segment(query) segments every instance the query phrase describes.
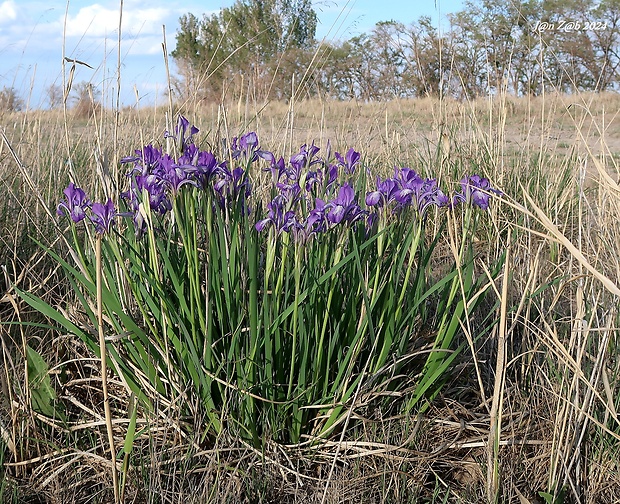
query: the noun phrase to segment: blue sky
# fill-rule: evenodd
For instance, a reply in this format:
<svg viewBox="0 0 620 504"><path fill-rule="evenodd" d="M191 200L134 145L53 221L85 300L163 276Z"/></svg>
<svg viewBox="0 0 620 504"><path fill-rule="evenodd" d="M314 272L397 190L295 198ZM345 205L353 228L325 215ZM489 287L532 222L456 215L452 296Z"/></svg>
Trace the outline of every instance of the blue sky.
<svg viewBox="0 0 620 504"><path fill-rule="evenodd" d="M13 87L19 91L22 99L30 101L30 108L47 107L46 88L62 84L62 49L64 44L65 56L87 62L94 69L78 66L74 82L89 81L105 92L103 98L115 96L118 30L120 0L96 2L81 0L67 1L57 0L0 0L0 88ZM125 0L123 5L121 55L121 101L126 105L136 104L136 88L142 104L163 103L166 75L162 49L162 25L166 26L166 36L169 52L173 49L180 15L190 12L200 17L205 13L213 13L233 4L235 0L149 0ZM378 21L396 20L408 24L423 15L431 16L434 24L445 23L445 14L462 9L463 0L429 0L422 2L414 0L315 0L314 4L319 20L316 38L328 40L345 39L370 31ZM171 59L171 72L175 69Z"/></svg>

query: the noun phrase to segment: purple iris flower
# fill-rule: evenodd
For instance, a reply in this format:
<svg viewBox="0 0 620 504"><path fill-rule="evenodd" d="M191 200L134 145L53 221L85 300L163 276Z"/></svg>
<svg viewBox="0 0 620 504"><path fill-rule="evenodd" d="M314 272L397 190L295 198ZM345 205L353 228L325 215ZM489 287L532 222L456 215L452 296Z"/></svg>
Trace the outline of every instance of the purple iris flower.
<svg viewBox="0 0 620 504"><path fill-rule="evenodd" d="M297 182L294 182L290 184L280 183L276 184L276 186L280 191L280 193L284 199L292 205L300 200L301 192L301 188Z"/></svg>
<svg viewBox="0 0 620 504"><path fill-rule="evenodd" d="M369 237L372 233L376 231L376 227L375 226L378 221L379 217L378 213L376 212L371 212L373 213L369 213L366 219L365 225L366 237Z"/></svg>
<svg viewBox="0 0 620 504"><path fill-rule="evenodd" d="M246 152L253 152L258 149L258 138L256 132L249 132L239 138L239 145L240 149Z"/></svg>
<svg viewBox="0 0 620 504"><path fill-rule="evenodd" d="M449 206L450 204L450 200L449 196L444 193L437 187L435 191L432 194L432 203L439 207Z"/></svg>
<svg viewBox="0 0 620 504"><path fill-rule="evenodd" d="M327 171L327 188L328 188L337 180L338 176L338 166L334 164L333 164L331 165L330 165Z"/></svg>
<svg viewBox="0 0 620 504"><path fill-rule="evenodd" d="M249 132L239 137L233 137L233 138L230 144L230 154L233 159L238 159L242 154L247 161L252 162L256 161L259 157L267 158L268 161L271 161L270 157L274 155L268 152L260 150L258 137L255 132Z"/></svg>
<svg viewBox="0 0 620 504"><path fill-rule="evenodd" d="M195 165L199 154L199 148L194 144L189 144L185 149L182 155L176 160L176 164L181 165Z"/></svg>
<svg viewBox="0 0 620 504"><path fill-rule="evenodd" d="M99 203L97 202L92 204L92 216L90 217L91 221L95 224L96 232L102 235L108 233L114 223L114 218L117 214L113 202L109 198L106 204Z"/></svg>
<svg viewBox="0 0 620 504"><path fill-rule="evenodd" d="M172 162L172 166L167 166L163 178L168 182L167 187L171 188L173 192L177 192L181 185L189 184L202 189L206 188L208 183L213 176L219 173L220 168L215 157L212 153L205 151L197 151L190 160L182 156L177 163ZM172 167L176 172L176 178L172 171ZM191 145L190 148L195 146Z"/></svg>
<svg viewBox="0 0 620 504"><path fill-rule="evenodd" d="M189 173L181 167L172 163L166 166L165 176L164 174L163 184L172 191L173 195L176 195L182 186L188 184L199 187L198 182L189 176Z"/></svg>
<svg viewBox="0 0 620 504"><path fill-rule="evenodd" d="M276 161L274 156L270 167L263 171L270 171L272 175L272 183L277 184L282 176L287 173L284 159L281 156L278 161Z"/></svg>
<svg viewBox="0 0 620 504"><path fill-rule="evenodd" d="M361 158L361 154L357 152L351 147L347 152L344 159L341 154L335 151L335 156L340 166L342 166L347 174L353 174L357 166L360 162Z"/></svg>
<svg viewBox="0 0 620 504"><path fill-rule="evenodd" d="M74 223L78 223L86 217L85 211L91 204L89 200L87 199L84 191L72 182L68 186L64 191L66 200L60 202L57 208L57 215L68 215Z"/></svg>
<svg viewBox="0 0 620 504"><path fill-rule="evenodd" d="M257 151L256 152L257 156L265 160L266 161L272 166L276 164L276 160L274 155L272 152L268 151L259 150Z"/></svg>
<svg viewBox="0 0 620 504"><path fill-rule="evenodd" d="M453 206L461 202L468 202L484 210L489 208L491 193L499 196L503 195L502 191L492 188L489 180L478 175L474 174L474 175L464 177L460 182L461 186L461 192L455 194L453 200Z"/></svg>
<svg viewBox="0 0 620 504"><path fill-rule="evenodd" d="M355 191L348 183L340 187L337 197L328 203L329 209L327 215L327 219L333 224L337 224L345 220L350 223L354 222L359 219L363 218L365 214L361 209L355 200Z"/></svg>
<svg viewBox="0 0 620 504"><path fill-rule="evenodd" d="M436 179L424 179L411 168L396 169L393 178L382 181L377 178L377 189L366 194L366 205L382 207L393 202L397 203L394 211L398 212L405 207L414 206L422 217L430 205L441 207L449 204L449 199L441 190L437 184Z"/></svg>
<svg viewBox="0 0 620 504"><path fill-rule="evenodd" d="M162 157L162 150L151 145L145 145L142 150L136 150L134 156L129 156L121 159L120 164L134 163L134 167L128 175L132 173L139 173L143 174L157 172L159 168Z"/></svg>
<svg viewBox="0 0 620 504"><path fill-rule="evenodd" d="M235 168L231 173L223 162L218 172L220 179L214 184L213 188L220 196L220 206L224 207L226 203L236 201L240 196L245 199L251 195L251 185L247 177L244 169L240 167ZM244 210L249 213L249 208L245 207L244 201Z"/></svg>
<svg viewBox="0 0 620 504"><path fill-rule="evenodd" d="M398 203L403 206L411 205L413 197L420 194L424 185L424 180L418 175L416 171L410 168L401 168L400 170L396 169L395 172L394 181L400 186L400 190L395 194L395 198Z"/></svg>
<svg viewBox="0 0 620 504"><path fill-rule="evenodd" d="M169 131L165 131L164 138L173 138L177 140L180 149L182 153L185 152L186 148L190 145L191 138L200 131L199 129L192 125L190 128L189 120L183 116L179 116L177 124L175 128L175 133L171 134ZM189 134L186 133L189 128Z"/></svg>
<svg viewBox="0 0 620 504"><path fill-rule="evenodd" d="M290 158L290 164L293 170L288 174L292 178L299 179L302 170L322 161L319 159L314 159L316 155L321 149L313 144L309 147L304 143L300 148L300 152Z"/></svg>
<svg viewBox="0 0 620 504"><path fill-rule="evenodd" d="M311 192L314 188L322 183L323 178L321 169L317 171L309 171L306 178L306 184L305 188L307 192Z"/></svg>
<svg viewBox="0 0 620 504"><path fill-rule="evenodd" d="M392 179L387 179L382 181L377 177L377 190L367 193L366 198L366 204L369 206L377 206L381 207L394 201L396 201L396 195L400 190L398 183Z"/></svg>
<svg viewBox="0 0 620 504"><path fill-rule="evenodd" d="M202 151L198 153L195 165L194 174L199 183L202 188L205 188L208 182L214 175L218 173L219 166L215 157L212 153L206 151Z"/></svg>
<svg viewBox="0 0 620 504"><path fill-rule="evenodd" d="M341 222L346 216L349 209L354 201L355 194L353 188L347 184L346 184L339 189L338 196L330 202L330 208L327 216L330 222L336 224Z"/></svg>
<svg viewBox="0 0 620 504"><path fill-rule="evenodd" d="M324 232L327 230L329 222L326 213L326 209L328 210L326 203L321 198L315 198L315 207L308 216L305 227L307 235Z"/></svg>
<svg viewBox="0 0 620 504"><path fill-rule="evenodd" d="M437 184L436 179L423 179L419 177L410 181L409 186L400 191L397 200L403 204L410 204L415 205L420 215L424 215L429 206L434 205L440 207L449 204L449 199L441 190Z"/></svg>
<svg viewBox="0 0 620 504"><path fill-rule="evenodd" d="M297 219L295 213L292 211L285 211L285 207L286 201L281 196L277 196L267 205L268 211L268 217L257 222L254 228L261 233L269 224L272 224L278 232L285 231L287 232L297 225Z"/></svg>
<svg viewBox="0 0 620 504"><path fill-rule="evenodd" d="M133 209L137 210L140 201L145 190L148 195L150 208L162 215L173 208L167 197L164 186L164 179L158 177L154 175L136 175L132 181L132 186L130 191L126 192L121 195L124 199L128 200Z"/></svg>

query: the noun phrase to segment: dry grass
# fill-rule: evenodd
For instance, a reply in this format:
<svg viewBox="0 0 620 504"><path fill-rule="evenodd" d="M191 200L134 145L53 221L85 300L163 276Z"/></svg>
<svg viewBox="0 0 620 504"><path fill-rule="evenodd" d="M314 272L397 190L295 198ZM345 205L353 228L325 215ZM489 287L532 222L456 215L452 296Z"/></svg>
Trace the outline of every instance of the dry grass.
<svg viewBox="0 0 620 504"><path fill-rule="evenodd" d="M177 410L162 408L156 416L139 415L138 436L127 478L126 502L480 502L497 497L502 502L544 502L538 493L564 489L565 502L617 502L620 498L618 391L620 384L618 293L620 273L620 191L617 158L620 146L619 95L582 95L516 99L506 96L466 103L428 99L363 104L354 102L244 103L180 108L201 130L200 141L217 147L221 139L256 129L265 148L291 155L301 143L331 144L334 150L358 149L373 173L390 173L395 165L407 165L454 183L466 172L478 171L490 177L507 195L495 204L479 237L477 275L485 275L486 259L497 258L510 244L510 260L496 287L498 305L489 307L500 321L497 334L478 339L475 324L462 329L470 344L443 390L422 417L399 416L396 397L393 417L366 400L352 406L353 419L343 441L288 447L267 444L262 454L234 439L200 439L199 419L180 418ZM108 502L112 499L100 375L95 360L69 335L60 335L46 328L3 324L0 408L0 494L5 502ZM116 148L113 140L114 112L101 110L92 118L69 121L68 130L61 112L29 112L2 116L0 123L8 141L0 143L0 183L6 196L0 203L0 322L43 321L15 296L14 285L71 309L69 288L29 236L34 236L46 246L57 246L58 231L40 202L53 209L71 173L92 193L102 193L102 180L121 180L116 161L141 145L158 139L166 126L165 110L121 110ZM67 423L44 417L31 409L24 357L25 344L38 348L52 368L51 380L67 410ZM112 379L110 384L116 446L122 446L128 418L126 390ZM30 189L16 169L9 145L27 169L35 189ZM435 265L451 260L447 239Z"/></svg>

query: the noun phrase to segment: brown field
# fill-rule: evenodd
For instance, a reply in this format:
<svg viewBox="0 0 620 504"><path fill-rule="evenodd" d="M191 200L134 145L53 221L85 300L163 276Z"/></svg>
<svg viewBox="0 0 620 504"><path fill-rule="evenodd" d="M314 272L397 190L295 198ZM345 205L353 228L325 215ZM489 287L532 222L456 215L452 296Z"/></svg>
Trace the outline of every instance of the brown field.
<svg viewBox="0 0 620 504"><path fill-rule="evenodd" d="M608 93L516 98L508 95L466 103L432 98L381 103L301 101L294 103L235 103L174 107L200 128L199 143L217 148L221 140L255 129L264 148L288 157L306 142L344 152L354 146L373 175L390 175L395 166L409 166L453 188L464 173L479 172L506 194L495 202L476 242L482 263L507 249L506 231L511 232L510 259L503 274L510 278L502 293L503 275L496 284L497 317L509 317L501 332L467 347L441 393L422 415L360 411L356 428L316 446L281 446L268 442L263 453L225 434L212 446L202 447L176 409L149 416L141 412L137 424L145 428L138 437L127 478L126 502L170 503L279 502L321 503L480 502L559 503L564 502L611 503L620 501L619 439L620 375L619 342L620 252L620 94ZM17 295L15 287L39 296L79 317L62 271L32 239L62 252L53 213L70 175L96 194L106 178L123 179L117 160L163 135L168 109L100 110L94 118L76 118L70 111L33 111L0 115L0 188L0 339L0 502L112 502L99 371L94 359L74 336L20 322L47 322ZM32 409L24 354L26 343L37 347L51 369L50 376L60 398L81 412L79 421L67 426ZM122 446L128 421L126 389L112 379L116 444ZM447 239L435 264L439 269L450 256ZM499 444L495 449L489 441L498 431ZM464 328L462 339L473 336Z"/></svg>

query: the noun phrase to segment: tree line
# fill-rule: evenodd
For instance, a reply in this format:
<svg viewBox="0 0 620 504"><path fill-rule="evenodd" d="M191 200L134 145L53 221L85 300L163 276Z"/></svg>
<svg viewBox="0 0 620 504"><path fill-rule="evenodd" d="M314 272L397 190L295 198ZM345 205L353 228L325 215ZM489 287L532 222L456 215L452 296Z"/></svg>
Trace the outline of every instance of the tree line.
<svg viewBox="0 0 620 504"><path fill-rule="evenodd" d="M175 90L182 96L214 101L250 95L259 99L289 99L294 92L299 97L372 100L442 95L463 99L505 91L517 95L539 95L545 91L573 92L618 89L620 81L620 0L536 0L495 2L488 0L467 0L462 10L448 15L440 30L426 16L408 24L392 20L378 22L371 31L345 40L325 43L316 39L317 17L310 0L238 0L233 6L200 18L189 13L181 17L173 56L180 75Z"/></svg>

